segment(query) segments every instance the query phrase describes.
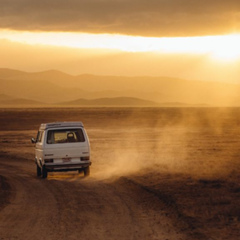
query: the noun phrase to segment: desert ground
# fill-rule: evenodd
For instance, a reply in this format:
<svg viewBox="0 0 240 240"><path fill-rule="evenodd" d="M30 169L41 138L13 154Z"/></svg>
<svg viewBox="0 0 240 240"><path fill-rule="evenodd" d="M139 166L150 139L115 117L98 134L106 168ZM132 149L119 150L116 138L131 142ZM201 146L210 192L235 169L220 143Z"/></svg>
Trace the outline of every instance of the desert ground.
<svg viewBox="0 0 240 240"><path fill-rule="evenodd" d="M0 109L0 240L31 239L43 239L56 240L64 239L105 240L109 239L126 240L240 240L240 108L55 108L19 109ZM36 177L36 167L34 163L34 145L30 142L31 137L35 137L40 124L55 121L82 121L88 133L91 145L91 175L86 178L76 172L60 173L49 173L47 180Z"/></svg>

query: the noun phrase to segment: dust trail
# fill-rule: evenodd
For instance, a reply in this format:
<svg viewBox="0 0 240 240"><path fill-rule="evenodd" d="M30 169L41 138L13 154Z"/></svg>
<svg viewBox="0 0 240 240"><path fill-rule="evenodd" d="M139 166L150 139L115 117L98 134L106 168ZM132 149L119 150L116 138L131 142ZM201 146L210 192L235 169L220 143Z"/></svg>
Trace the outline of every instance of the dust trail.
<svg viewBox="0 0 240 240"><path fill-rule="evenodd" d="M152 171L187 174L199 178L217 178L228 177L240 167L237 160L238 148L238 135L240 132L238 128L238 121L236 117L240 113L235 109L208 109L192 109L171 109L154 112L148 111L144 118L144 113L135 112L126 119L127 125L116 128L111 126L107 131L102 131L104 143L96 142L98 153L93 153L97 166L96 176L107 177L115 177L125 175L136 174L140 171ZM138 118L140 114L142 118Z"/></svg>

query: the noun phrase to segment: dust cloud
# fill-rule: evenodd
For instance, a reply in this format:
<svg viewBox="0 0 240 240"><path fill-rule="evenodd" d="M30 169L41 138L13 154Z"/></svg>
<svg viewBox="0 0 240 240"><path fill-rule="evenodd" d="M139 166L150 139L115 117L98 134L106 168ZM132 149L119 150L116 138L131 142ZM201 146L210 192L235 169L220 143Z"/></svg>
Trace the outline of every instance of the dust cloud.
<svg viewBox="0 0 240 240"><path fill-rule="evenodd" d="M211 179L227 177L231 176L238 166L237 165L239 148L238 143L239 130L238 125L239 110L235 108L205 108L197 109L185 108L183 109L151 109L135 110L128 112L128 116L124 118L124 122L119 121L117 126L108 126L101 130L101 137L95 153L95 140L93 135L93 158L97 165L101 166L96 172L97 176L106 178L124 176L146 171L168 173L175 173L186 174L194 178L206 178ZM94 134L94 130L91 134Z"/></svg>

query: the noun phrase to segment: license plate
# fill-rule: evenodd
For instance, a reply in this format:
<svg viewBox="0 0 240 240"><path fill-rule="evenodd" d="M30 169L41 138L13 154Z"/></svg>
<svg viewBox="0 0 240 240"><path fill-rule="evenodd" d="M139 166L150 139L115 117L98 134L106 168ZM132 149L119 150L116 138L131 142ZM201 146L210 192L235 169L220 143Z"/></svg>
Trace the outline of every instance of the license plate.
<svg viewBox="0 0 240 240"><path fill-rule="evenodd" d="M63 158L63 160L62 158L63 162L70 162L71 160L71 158Z"/></svg>

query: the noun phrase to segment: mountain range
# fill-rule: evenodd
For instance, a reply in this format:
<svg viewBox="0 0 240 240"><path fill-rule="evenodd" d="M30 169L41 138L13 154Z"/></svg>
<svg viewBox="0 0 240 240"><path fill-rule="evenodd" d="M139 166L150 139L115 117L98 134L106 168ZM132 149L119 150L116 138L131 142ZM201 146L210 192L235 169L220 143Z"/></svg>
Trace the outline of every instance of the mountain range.
<svg viewBox="0 0 240 240"><path fill-rule="evenodd" d="M77 106L190 106L206 106L239 106L240 100L240 85L220 82L187 80L167 77L157 77L141 76L137 77L113 76L100 76L87 74L75 76L58 71L52 70L41 72L27 72L4 68L0 68L0 105L29 105L33 106L40 105L62 105L66 106L70 105Z"/></svg>

